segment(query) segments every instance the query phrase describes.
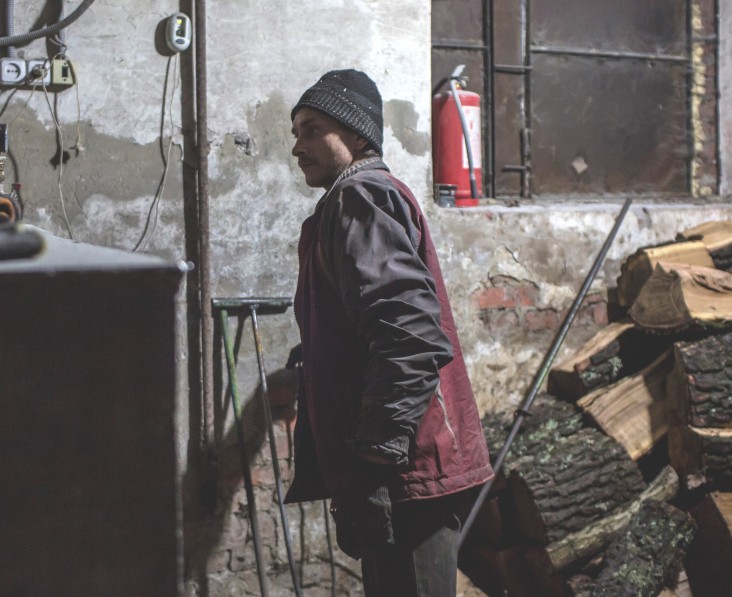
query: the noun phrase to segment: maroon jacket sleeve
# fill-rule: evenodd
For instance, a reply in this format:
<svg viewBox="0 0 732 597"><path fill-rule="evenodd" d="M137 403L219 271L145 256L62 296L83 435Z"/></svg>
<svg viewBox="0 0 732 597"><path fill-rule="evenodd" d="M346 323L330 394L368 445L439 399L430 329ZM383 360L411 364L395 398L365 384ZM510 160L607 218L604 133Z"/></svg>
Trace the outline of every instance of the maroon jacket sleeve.
<svg viewBox="0 0 732 597"><path fill-rule="evenodd" d="M335 192L326 215L326 258L345 310L356 331L354 342L361 342L367 356L360 414L352 445L358 456L366 460L383 464L407 465L410 444L439 382L439 369L452 360L452 347L440 324L440 308L432 275L418 254L420 232L411 221L408 208L395 187L384 176L350 176Z"/></svg>

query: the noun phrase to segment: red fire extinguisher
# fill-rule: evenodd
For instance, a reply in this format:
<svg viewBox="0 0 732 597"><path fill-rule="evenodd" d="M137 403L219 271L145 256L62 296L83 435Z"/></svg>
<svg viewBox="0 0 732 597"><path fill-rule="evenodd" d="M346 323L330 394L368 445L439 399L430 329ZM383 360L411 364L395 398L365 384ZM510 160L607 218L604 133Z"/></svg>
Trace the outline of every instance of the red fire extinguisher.
<svg viewBox="0 0 732 597"><path fill-rule="evenodd" d="M480 96L476 93L464 89L465 81L461 74L465 65L459 65L449 78L440 82L433 95L432 110L434 181L436 185L456 185L455 205L460 207L478 205L478 199L482 195L481 132ZM437 93L444 83L449 81L450 91L443 93Z"/></svg>

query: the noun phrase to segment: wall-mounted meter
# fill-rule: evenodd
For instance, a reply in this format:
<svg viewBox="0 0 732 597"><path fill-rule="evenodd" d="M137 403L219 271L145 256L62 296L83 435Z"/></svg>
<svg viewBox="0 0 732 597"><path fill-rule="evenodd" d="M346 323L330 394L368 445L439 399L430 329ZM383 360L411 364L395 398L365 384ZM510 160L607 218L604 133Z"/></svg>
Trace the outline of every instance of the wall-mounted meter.
<svg viewBox="0 0 732 597"><path fill-rule="evenodd" d="M175 13L168 18L166 30L166 42L169 48L175 52L180 52L186 50L190 46L192 34L191 22L189 17L183 13Z"/></svg>

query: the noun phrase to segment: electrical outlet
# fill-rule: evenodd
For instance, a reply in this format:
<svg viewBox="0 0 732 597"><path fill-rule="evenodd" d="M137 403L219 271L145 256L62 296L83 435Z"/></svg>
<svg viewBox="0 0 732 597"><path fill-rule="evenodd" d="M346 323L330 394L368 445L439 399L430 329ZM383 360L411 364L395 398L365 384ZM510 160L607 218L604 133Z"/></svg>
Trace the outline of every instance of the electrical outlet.
<svg viewBox="0 0 732 597"><path fill-rule="evenodd" d="M51 77L50 60L36 60L29 60L27 63L27 83L31 85L50 85L51 81Z"/></svg>
<svg viewBox="0 0 732 597"><path fill-rule="evenodd" d="M71 64L69 60L64 58L54 58L51 63L51 83L54 85L62 85L69 86L74 84L74 78Z"/></svg>
<svg viewBox="0 0 732 597"><path fill-rule="evenodd" d="M7 85L20 85L24 83L26 78L26 65L25 60L13 58L2 58L0 61L0 84Z"/></svg>

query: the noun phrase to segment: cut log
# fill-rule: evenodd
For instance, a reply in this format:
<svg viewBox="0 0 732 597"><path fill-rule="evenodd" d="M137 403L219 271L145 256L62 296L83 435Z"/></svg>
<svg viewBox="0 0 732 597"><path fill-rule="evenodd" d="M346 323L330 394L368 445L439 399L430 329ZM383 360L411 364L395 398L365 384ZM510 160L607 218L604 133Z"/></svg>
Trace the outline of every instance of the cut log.
<svg viewBox="0 0 732 597"><path fill-rule="evenodd" d="M550 597L559 594L550 592L542 592L540 588L535 585L523 555L523 549L520 545L501 550L477 547L460 551L458 564L460 569L470 580L477 587L489 595L509 595L517 597L534 597L540 594Z"/></svg>
<svg viewBox="0 0 732 597"><path fill-rule="evenodd" d="M678 242L670 243L655 247L648 247L640 249L630 256L621 266L621 274L617 280L618 301L621 307L628 307L632 305L638 296L641 290L654 271L658 263L669 262L701 266L713 268L714 263L704 243L698 241Z"/></svg>
<svg viewBox="0 0 732 597"><path fill-rule="evenodd" d="M628 313L635 324L641 329L655 333L677 333L693 326L703 328L718 328L728 326L732 323L732 274L711 268L674 263L659 263L639 294Z"/></svg>
<svg viewBox="0 0 732 597"><path fill-rule="evenodd" d="M626 319L618 322L612 322L600 331L571 357L553 368L548 375L548 392L565 400L575 401L591 391L611 384L624 377L634 374L649 364L664 352L670 346L670 340L664 337L645 333L636 328L632 321Z"/></svg>
<svg viewBox="0 0 732 597"><path fill-rule="evenodd" d="M671 466L666 466L646 489L632 502L576 532L571 533L541 550L533 548L526 556L534 569L542 569L544 575L563 571L602 552L609 544L628 524L632 515L639 511L642 503L649 500L662 501L671 500L677 493L679 486L678 476Z"/></svg>
<svg viewBox="0 0 732 597"><path fill-rule="evenodd" d="M667 377L672 367L672 352L669 350L650 365L635 375L624 379L606 388L602 388L587 395L578 401L578 406L585 411L604 432L622 445L633 460L637 460L649 451L668 432L669 418L666 385Z"/></svg>
<svg viewBox="0 0 732 597"><path fill-rule="evenodd" d="M546 441L537 443L534 450L514 459L509 479L509 486L514 499L516 512L520 513L518 527L521 536L544 545L554 542L606 516L608 512L632 502L646 487L637 465L629 459L623 447L611 438L592 428L584 428L576 433L566 436L546 432Z"/></svg>
<svg viewBox="0 0 732 597"><path fill-rule="evenodd" d="M678 235L678 240L683 241L702 241L710 254L716 268L726 270L732 266L732 221L728 220L706 222L688 229Z"/></svg>
<svg viewBox="0 0 732 597"><path fill-rule="evenodd" d="M732 428L732 334L710 336L694 342L676 342L674 349L674 366L668 385L672 413L676 424L682 425L687 424L697 427Z"/></svg>
<svg viewBox="0 0 732 597"><path fill-rule="evenodd" d="M631 519L624 533L610 544L605 555L605 567L597 577L592 595L596 597L616 597L620 595L632 595L638 597L656 597L663 587L675 584L682 566L685 553L693 539L697 526L690 515L666 503L652 500L643 502L640 509Z"/></svg>
<svg viewBox="0 0 732 597"><path fill-rule="evenodd" d="M711 492L704 497L701 502L692 507L690 511L698 526L697 534L689 549L685 564L691 588L695 596L728 596L732 594L732 493Z"/></svg>
<svg viewBox="0 0 732 597"><path fill-rule="evenodd" d="M669 460L678 473L683 486L689 489L694 489L703 485L712 485L722 488L732 486L732 429L699 428L686 425L674 425L669 429L668 440Z"/></svg>

